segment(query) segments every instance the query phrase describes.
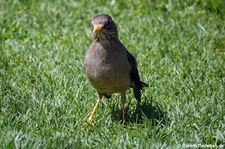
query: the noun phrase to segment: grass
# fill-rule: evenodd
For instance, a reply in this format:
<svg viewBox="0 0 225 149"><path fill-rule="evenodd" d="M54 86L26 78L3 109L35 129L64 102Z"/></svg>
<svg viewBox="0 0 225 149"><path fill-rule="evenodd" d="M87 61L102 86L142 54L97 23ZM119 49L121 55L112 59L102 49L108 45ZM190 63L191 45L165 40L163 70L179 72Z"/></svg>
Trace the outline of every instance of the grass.
<svg viewBox="0 0 225 149"><path fill-rule="evenodd" d="M221 145L225 145L225 41L225 2L221 0L185 0L181 2L177 0L147 1L100 1L90 2L86 0L81 2L71 1L42 1L11 0L0 2L0 90L0 148L100 148L159 148L180 148L183 144ZM120 39L129 50L137 58L138 66L142 80L150 85L144 90L141 103L138 107L131 91L127 92L127 121L125 126L121 125L120 98L117 94L109 100L103 99L95 116L95 126L85 127L85 123L96 101L97 96L96 92L87 80L84 70L83 61L86 50L92 41L91 20L93 16L100 13L106 13L111 14L118 25Z"/></svg>

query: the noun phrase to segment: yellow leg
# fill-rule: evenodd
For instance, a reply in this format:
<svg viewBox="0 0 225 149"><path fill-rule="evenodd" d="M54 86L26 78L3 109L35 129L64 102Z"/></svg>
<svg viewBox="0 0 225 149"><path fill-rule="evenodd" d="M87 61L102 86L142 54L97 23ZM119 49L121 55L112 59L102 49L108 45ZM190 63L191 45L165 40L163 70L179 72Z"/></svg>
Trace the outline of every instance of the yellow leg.
<svg viewBox="0 0 225 149"><path fill-rule="evenodd" d="M94 112L95 113L100 102L102 98L102 96L99 96L99 97L96 104L95 105L95 106L88 120L88 123L94 124L92 122L94 116Z"/></svg>
<svg viewBox="0 0 225 149"><path fill-rule="evenodd" d="M125 104L126 98L125 93L122 93L121 95L122 109L122 124L126 123L125 122Z"/></svg>
<svg viewBox="0 0 225 149"><path fill-rule="evenodd" d="M126 123L125 122L125 108L123 103L122 105L122 124Z"/></svg>

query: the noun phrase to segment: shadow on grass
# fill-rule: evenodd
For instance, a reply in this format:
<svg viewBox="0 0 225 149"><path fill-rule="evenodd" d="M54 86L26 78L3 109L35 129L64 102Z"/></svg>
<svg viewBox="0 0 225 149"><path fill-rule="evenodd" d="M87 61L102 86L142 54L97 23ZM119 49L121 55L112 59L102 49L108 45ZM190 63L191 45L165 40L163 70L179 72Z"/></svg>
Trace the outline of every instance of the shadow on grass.
<svg viewBox="0 0 225 149"><path fill-rule="evenodd" d="M149 120L153 123L151 124L159 124L159 123L164 125L167 118L165 113L164 111L160 109L159 105L155 103L153 105L152 99L147 99L147 97L143 97L142 101L139 104L137 101L137 104L135 108L132 108L129 101L129 103L127 103L126 110L126 116L125 114L126 119L126 123L133 123L142 124L144 121ZM122 121L122 112L118 105L114 104L112 106L112 119L115 121Z"/></svg>

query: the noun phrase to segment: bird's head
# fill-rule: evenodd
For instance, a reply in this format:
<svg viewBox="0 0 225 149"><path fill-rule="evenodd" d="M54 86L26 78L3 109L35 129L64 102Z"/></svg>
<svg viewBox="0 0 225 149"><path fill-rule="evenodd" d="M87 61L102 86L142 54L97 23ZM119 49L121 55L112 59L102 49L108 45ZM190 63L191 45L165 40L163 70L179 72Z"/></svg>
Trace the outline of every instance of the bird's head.
<svg viewBox="0 0 225 149"><path fill-rule="evenodd" d="M113 38L118 38L118 34L116 24L115 24L110 16L106 14L102 14L95 16L92 20L93 29L94 37L95 39L100 40L109 40Z"/></svg>

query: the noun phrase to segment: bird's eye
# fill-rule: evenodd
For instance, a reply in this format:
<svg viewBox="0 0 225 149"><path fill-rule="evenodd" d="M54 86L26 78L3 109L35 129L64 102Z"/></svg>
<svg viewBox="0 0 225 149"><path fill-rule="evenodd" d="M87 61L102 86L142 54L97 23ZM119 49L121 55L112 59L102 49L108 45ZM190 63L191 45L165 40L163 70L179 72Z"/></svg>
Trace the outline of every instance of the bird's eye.
<svg viewBox="0 0 225 149"><path fill-rule="evenodd" d="M106 28L110 28L111 26L111 21L107 21L106 25L105 26Z"/></svg>

